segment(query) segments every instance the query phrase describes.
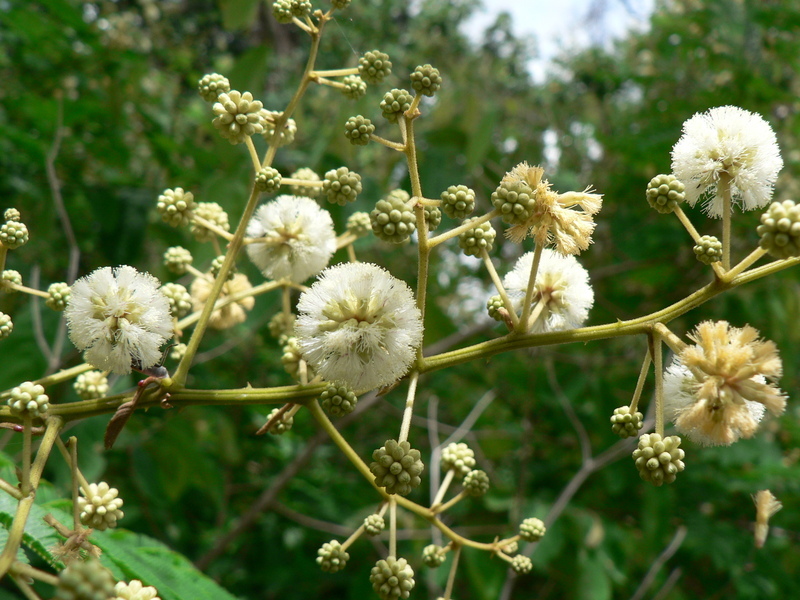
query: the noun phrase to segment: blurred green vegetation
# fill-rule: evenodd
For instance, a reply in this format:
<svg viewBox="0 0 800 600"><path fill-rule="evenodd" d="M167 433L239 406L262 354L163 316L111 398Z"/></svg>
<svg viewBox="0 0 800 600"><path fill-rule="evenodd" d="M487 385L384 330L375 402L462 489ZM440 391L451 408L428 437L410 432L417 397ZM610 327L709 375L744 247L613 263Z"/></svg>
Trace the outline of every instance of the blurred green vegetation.
<svg viewBox="0 0 800 600"><path fill-rule="evenodd" d="M311 88L297 114L297 142L279 152L275 164L285 175L302 166L323 173L344 164L364 176L364 191L353 207L329 207L340 232L349 213L370 208L387 190L408 186L402 156L376 144L353 148L341 134L347 117L362 113L378 125L378 135L394 138L397 132L380 118L378 103L387 89L408 86L407 73L428 61L441 70L446 83L416 123L423 190L431 198L455 183L475 188L482 209L505 171L522 161L544 163L555 190L595 188L605 196L593 247L580 258L591 274L596 300L589 325L635 317L676 302L710 280L710 269L694 260L689 238L676 220L656 214L643 199L650 177L669 170L670 152L687 117L714 106L733 104L764 115L776 130L786 163L775 193L779 199L798 197L800 6L792 0L678 0L660 2L648 28L605 49L593 48L560 57L556 71L541 86L531 81L526 69L535 44L515 36L507 15L488 25L482 42L468 41L460 27L479 5L476 0L354 1L325 32L318 68L355 66L356 56L375 47L389 53L394 64L392 79L354 103L328 87ZM215 252L159 221L154 199L166 187L184 186L200 201L218 201L235 220L248 196L251 165L247 153L216 136L208 107L196 94L196 82L205 72L224 72L235 89L249 90L271 110L282 110L298 83L308 43L302 31L275 23L267 4L254 0L133 1L7 0L0 4L0 208L16 206L31 232L32 242L9 255L8 266L42 287L65 278L68 253L44 167L63 111L63 138L55 163L61 193L81 250L80 275L104 265L130 264L171 281L159 258L167 246L184 245L205 266ZM627 450L584 480L533 555L534 572L508 583L504 563L465 549L454 598L631 598L681 526L687 538L659 570L642 597L697 598L784 599L798 596L800 459L797 367L800 355L800 280L792 270L723 295L670 324L681 335L707 317L752 325L780 347L786 372L780 385L791 397L786 416L768 421L756 437L727 448L702 448L685 441L687 468L673 485L656 489L639 480ZM385 551L385 542L356 542L344 573L322 574L314 561L318 546L334 537L342 541L377 504L377 497L302 411L285 437L254 437L270 408L203 408L136 413L112 452L101 451L105 417L73 425L86 477L110 482L125 500L124 528L156 538L207 568L203 570L240 598L372 598L368 569ZM424 376L410 440L429 457L436 422L439 442L453 432L485 393L495 396L466 437L493 483L487 498L459 504L446 521L484 541L512 534L523 517L545 516L581 467L580 441L562 402L569 401L597 456L615 444L608 416L631 398L645 347L644 339L625 339L518 352ZM289 385L266 325L279 306L278 296L259 297L246 323L232 330L208 334L189 380L191 388ZM426 345L461 331L471 332L459 345L494 338L500 331L473 326L468 312L452 309L489 278L447 249L434 254ZM26 296L0 296L0 309L14 317L15 334L0 343L0 390L43 375L47 365L31 332L37 315ZM342 428L362 458L397 432L404 401L405 384ZM401 521L411 532L399 549L417 571L416 598L437 597L446 578L446 566L431 574L419 559L431 535L421 522ZM358 242L356 252L413 284L416 275L414 246L390 247L370 237ZM764 549L754 550L752 494L768 487L786 504ZM739 214L734 222L736 257L755 247L758 214ZM45 476L68 497L69 473L55 456ZM502 276L521 249L507 245L493 254ZM701 233L715 234L719 225L695 210L688 213ZM70 385L47 390L56 403L76 400ZM225 545L220 542L250 510L255 517ZM8 454L21 451L18 435L0 436ZM58 319L44 313L43 329L51 339ZM65 348L61 366L78 363L78 353ZM0 598L16 597L12 583L3 581ZM259 282L259 273L243 260L238 268ZM114 391L129 389L134 379L120 378ZM547 149L558 149L558 161L545 162Z"/></svg>

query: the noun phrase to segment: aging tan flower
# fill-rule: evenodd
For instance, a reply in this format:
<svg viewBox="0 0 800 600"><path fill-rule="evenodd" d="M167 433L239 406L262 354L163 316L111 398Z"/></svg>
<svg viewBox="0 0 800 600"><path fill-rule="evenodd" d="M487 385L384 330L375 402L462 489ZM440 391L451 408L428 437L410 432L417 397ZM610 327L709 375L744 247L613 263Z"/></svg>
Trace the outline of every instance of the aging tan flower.
<svg viewBox="0 0 800 600"><path fill-rule="evenodd" d="M782 391L766 379L777 379L782 374L782 365L774 342L758 339L759 332L752 327L734 328L724 321L715 322L707 321L698 325L694 333L689 336L695 345L687 346L676 358L665 374L664 384L665 400L665 416L673 421L680 432L699 443L710 445L730 445L741 437L748 438L753 436L766 409L776 416L785 411L786 399Z"/></svg>
<svg viewBox="0 0 800 600"><path fill-rule="evenodd" d="M246 312L253 308L255 301L251 295L238 301L227 305L214 311L209 321L210 327L217 329L228 329L246 320ZM204 277L198 277L191 283L190 292L195 311L201 310L209 296L214 283L212 279ZM233 295L253 288L245 274L236 274L232 279L225 283L218 301L224 300L228 296Z"/></svg>
<svg viewBox="0 0 800 600"><path fill-rule="evenodd" d="M539 246L554 245L557 251L566 255L576 255L589 247L595 224L592 217L602 208L602 194L593 193L590 186L582 192L574 192L559 193L550 189L550 183L543 178L544 168L537 166L532 167L523 161L504 176L503 182L524 181L533 190L535 202L531 216L523 223L511 226L506 232L506 236L516 244L531 236Z"/></svg>

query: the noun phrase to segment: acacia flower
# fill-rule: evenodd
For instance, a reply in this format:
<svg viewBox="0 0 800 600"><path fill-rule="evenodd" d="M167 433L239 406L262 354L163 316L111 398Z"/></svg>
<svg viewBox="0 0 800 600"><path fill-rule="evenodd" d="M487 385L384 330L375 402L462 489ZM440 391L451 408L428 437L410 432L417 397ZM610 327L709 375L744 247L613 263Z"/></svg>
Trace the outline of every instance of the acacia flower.
<svg viewBox="0 0 800 600"><path fill-rule="evenodd" d="M295 282L301 282L325 269L336 248L336 237L331 216L312 199L300 196L282 195L263 205L257 210L247 227L246 236L253 238L267 238L264 243L247 244L248 256L267 278L276 279L287 278Z"/></svg>
<svg viewBox="0 0 800 600"><path fill-rule="evenodd" d="M704 209L710 217L721 218L723 211L723 199L717 195L717 186L722 174L730 176L732 198L745 210L753 210L768 205L771 200L774 183L783 164L775 133L767 122L759 115L734 106L724 106L711 109L704 113L697 113L683 124L682 135L672 150L672 169L676 177L685 184L686 201L692 206L701 198L705 199Z"/></svg>
<svg viewBox="0 0 800 600"><path fill-rule="evenodd" d="M161 292L159 280L147 273L140 273L134 268L126 265L114 268L106 267L99 269L75 282L69 303L65 311L70 339L79 350L84 351L85 360L99 369L121 374L130 373L132 360L140 364L144 370L156 364L161 358L160 347L172 334L172 322L167 297Z"/></svg>
<svg viewBox="0 0 800 600"><path fill-rule="evenodd" d="M566 256L545 247L542 252L533 291L532 302L534 307L540 302L544 303L542 311L530 330L533 334L581 327L588 317L588 313L593 304L594 296L588 273L573 256ZM503 283L518 313L522 312L525 295L531 270L534 253L530 252L520 257L513 270L505 276Z"/></svg>
<svg viewBox="0 0 800 600"><path fill-rule="evenodd" d="M748 438L753 436L766 410L778 416L785 410L786 399L780 389L766 380L781 377L782 365L774 343L758 339L758 331L749 326L734 328L724 321L716 322L707 321L699 324L690 338L696 344L687 347L676 357L664 376L665 417L673 421L679 431L698 443L706 445L729 445L741 438Z"/></svg>
<svg viewBox="0 0 800 600"><path fill-rule="evenodd" d="M327 380L345 382L357 393L394 383L407 372L422 341L423 326L420 312L415 303L413 293L406 283L394 277L377 265L365 263L342 263L322 271L318 281L300 296L298 303L299 314L295 328L298 344L306 361Z"/></svg>
<svg viewBox="0 0 800 600"><path fill-rule="evenodd" d="M574 192L559 193L550 189L550 183L543 178L544 168L537 166L532 167L523 161L504 176L503 182L511 182L524 181L532 189L534 202L530 216L525 222L514 225L506 231L506 236L515 243L519 243L530 235L539 246L554 245L559 253L569 255L578 254L589 247L595 224L592 217L602 208L602 194L593 193L590 186L582 192Z"/></svg>
<svg viewBox="0 0 800 600"><path fill-rule="evenodd" d="M215 329L227 329L245 321L248 311L253 308L255 301L251 295L226 305L212 312L209 322L209 326ZM213 279L205 277L196 277L189 288L194 311L201 311L210 294L214 284ZM237 273L223 285L218 302L229 296L243 292L253 288L245 274Z"/></svg>

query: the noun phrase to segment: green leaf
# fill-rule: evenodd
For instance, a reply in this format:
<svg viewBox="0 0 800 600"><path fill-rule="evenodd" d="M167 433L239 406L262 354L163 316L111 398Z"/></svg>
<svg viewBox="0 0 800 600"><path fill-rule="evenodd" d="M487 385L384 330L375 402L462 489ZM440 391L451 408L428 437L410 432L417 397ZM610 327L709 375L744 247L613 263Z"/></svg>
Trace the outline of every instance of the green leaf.
<svg viewBox="0 0 800 600"><path fill-rule="evenodd" d="M224 28L230 31L236 30L244 28L253 23L257 14L257 10L260 0L218 0L219 7L222 14Z"/></svg>
<svg viewBox="0 0 800 600"><path fill-rule="evenodd" d="M40 556L53 567L59 569L63 568L63 564L54 556L53 550L62 543L62 539L55 530L44 522L45 515L51 512L35 504L31 508L24 530L22 543L31 550ZM0 494L0 523L6 530L10 528L18 506L18 501L6 494ZM69 524L71 520L62 520L61 514L55 516L65 524Z"/></svg>
<svg viewBox="0 0 800 600"><path fill-rule="evenodd" d="M584 554L578 558L579 573L578 576L576 600L610 600L612 593L611 582L601 561L595 552Z"/></svg>

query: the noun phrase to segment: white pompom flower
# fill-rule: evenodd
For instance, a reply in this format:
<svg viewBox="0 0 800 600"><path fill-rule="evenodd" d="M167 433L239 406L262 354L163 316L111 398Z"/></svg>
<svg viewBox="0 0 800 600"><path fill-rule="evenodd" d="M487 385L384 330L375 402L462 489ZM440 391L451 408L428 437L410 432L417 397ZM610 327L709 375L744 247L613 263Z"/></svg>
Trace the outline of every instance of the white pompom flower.
<svg viewBox="0 0 800 600"><path fill-rule="evenodd" d="M543 306L539 317L533 324L529 332L540 333L578 328L584 324L594 301L594 294L590 284L588 272L578 262L574 256L561 254L545 247L542 252L533 291L532 303L534 307L541 302ZM530 274L534 252L528 252L518 260L513 270L505 276L503 283L518 313L521 313Z"/></svg>
<svg viewBox="0 0 800 600"><path fill-rule="evenodd" d="M325 380L345 382L358 393L391 384L407 373L422 341L423 329L421 315L409 286L377 265L365 263L343 263L324 270L318 281L300 296L298 303L299 314L295 327L297 342L304 358Z"/></svg>
<svg viewBox="0 0 800 600"><path fill-rule="evenodd" d="M286 278L299 283L317 274L326 267L336 248L336 237L331 216L312 199L300 196L283 195L259 207L249 223L245 234L251 238L266 238L264 243L247 244L247 255L268 279L279 279Z"/></svg>
<svg viewBox="0 0 800 600"><path fill-rule="evenodd" d="M144 370L158 363L161 357L160 348L172 334L172 320L167 297L161 292L159 279L128 266L121 266L116 268L106 267L99 269L75 282L70 300L65 311L70 339L77 348L84 352L84 359L96 368L119 374L130 373L133 360Z"/></svg>
<svg viewBox="0 0 800 600"><path fill-rule="evenodd" d="M775 134L770 125L759 115L734 106L724 106L711 109L704 113L697 113L684 123L682 136L672 149L672 169L674 174L685 186L686 201L691 207L701 198L705 199L704 209L710 217L721 218L723 211L723 199L717 195L717 187L722 173L730 176L732 200L740 205L743 210L753 210L766 206L771 202L773 187L783 163Z"/></svg>

